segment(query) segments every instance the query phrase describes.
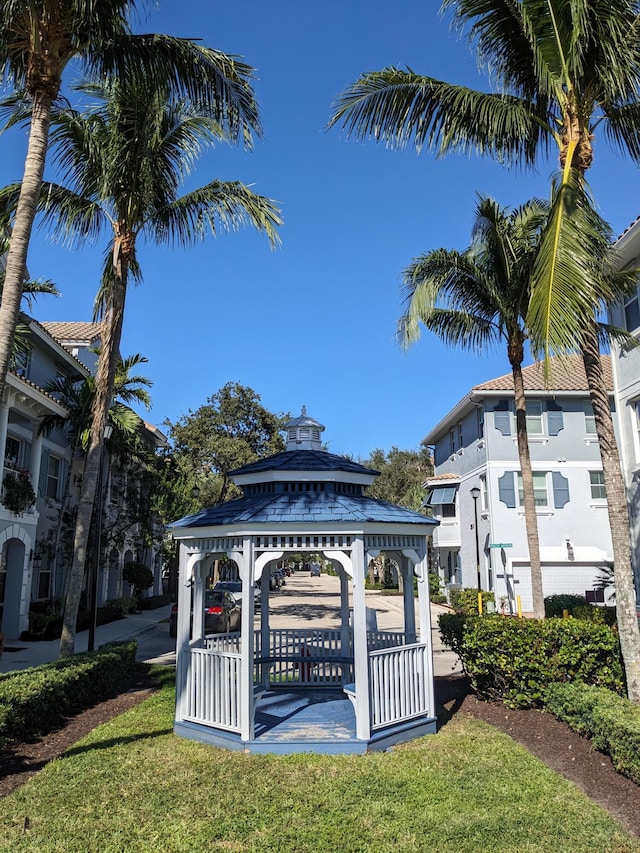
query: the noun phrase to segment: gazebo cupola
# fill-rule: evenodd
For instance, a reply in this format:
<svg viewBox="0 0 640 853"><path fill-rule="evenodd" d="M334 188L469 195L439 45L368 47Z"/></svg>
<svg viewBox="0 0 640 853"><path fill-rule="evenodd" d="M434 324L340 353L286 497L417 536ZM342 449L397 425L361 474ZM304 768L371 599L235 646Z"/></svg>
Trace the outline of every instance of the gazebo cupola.
<svg viewBox="0 0 640 853"><path fill-rule="evenodd" d="M299 417L291 419L284 427L287 435L286 451L305 449L312 450L322 450L321 435L325 428L322 424L307 415L305 406L303 406Z"/></svg>

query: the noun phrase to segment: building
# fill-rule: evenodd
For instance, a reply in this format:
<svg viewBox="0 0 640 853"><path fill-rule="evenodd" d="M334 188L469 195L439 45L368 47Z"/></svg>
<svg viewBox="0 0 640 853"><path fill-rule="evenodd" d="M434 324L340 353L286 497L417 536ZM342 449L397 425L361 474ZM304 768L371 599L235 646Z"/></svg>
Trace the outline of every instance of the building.
<svg viewBox="0 0 640 853"><path fill-rule="evenodd" d="M474 387L426 436L425 443L434 447L434 476L426 482L426 502L440 523L433 536L433 562L444 583L493 591L498 609L508 612L516 610L519 598L523 612L532 611L531 584L515 424L513 382L511 373ZM535 492L545 596L560 593L584 594L591 591L604 563L613 559L602 469L594 420L581 358L575 356L553 360L548 391L539 365L523 368L527 408L527 423ZM610 358L603 357L604 371L612 390Z"/></svg>
<svg viewBox="0 0 640 853"><path fill-rule="evenodd" d="M68 416L69 410L56 393L46 390L52 379L65 378L78 383L88 378L96 362L91 348L99 342L99 326L89 323L43 324L23 314L21 319L27 328L27 348L14 357L0 406L0 523L0 629L8 639L18 639L29 627L29 610L32 602L63 597L65 576L71 559L74 508L78 502L83 463L81 454L74 452L63 424L59 423L48 431L42 432L43 421L54 419L60 421ZM148 594L162 592L160 553L162 531L148 514L132 519L130 504L133 494L138 506L149 499L140 486L142 478L139 466L129 464L124 466L106 464L104 519L103 532L107 541L116 519L128 512L130 519L100 561L99 602L129 594L129 589L123 590L122 567L129 559L142 562L154 571L154 585ZM166 438L152 425L142 422L138 438L152 449L166 445ZM59 339L52 333L65 326L71 335Z"/></svg>
<svg viewBox="0 0 640 853"><path fill-rule="evenodd" d="M612 348L612 369L619 428L618 444L629 509L631 530L632 563L634 571L636 591L640 589L640 351L631 347L621 347L615 344ZM609 307L609 323L625 329L637 338L640 333L640 288L636 288L627 298ZM638 219L620 236L615 245L619 258L620 268L638 268L640 264L640 219Z"/></svg>

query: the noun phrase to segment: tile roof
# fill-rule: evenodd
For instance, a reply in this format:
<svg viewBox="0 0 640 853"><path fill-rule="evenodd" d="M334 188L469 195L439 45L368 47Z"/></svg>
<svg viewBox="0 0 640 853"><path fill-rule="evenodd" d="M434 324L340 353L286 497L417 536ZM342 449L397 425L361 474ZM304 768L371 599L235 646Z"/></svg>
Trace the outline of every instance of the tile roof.
<svg viewBox="0 0 640 853"><path fill-rule="evenodd" d="M347 458L323 451L309 450L291 450L272 455L248 464L230 472L230 476L268 471L338 471L376 475L380 473Z"/></svg>
<svg viewBox="0 0 640 853"><path fill-rule="evenodd" d="M299 494L282 493L268 496L245 496L218 506L211 507L172 523L169 528L194 528L244 523L258 524L319 523L360 523L419 524L423 525L438 524L435 520L414 511L383 501L364 496L349 496L331 493Z"/></svg>
<svg viewBox="0 0 640 853"><path fill-rule="evenodd" d="M545 383L542 363L536 363L522 369L525 391L558 392L573 392L588 391L588 387L583 362L580 355L563 356L550 359L550 373L549 380ZM513 393L513 377L511 372L502 376L477 385L472 388L473 392L503 390ZM613 392L613 379L610 356L604 354L601 359L607 390Z"/></svg>
<svg viewBox="0 0 640 853"><path fill-rule="evenodd" d="M61 341L82 340L91 343L100 337L101 327L99 323L76 321L53 321L47 322L41 321L41 325L54 337Z"/></svg>

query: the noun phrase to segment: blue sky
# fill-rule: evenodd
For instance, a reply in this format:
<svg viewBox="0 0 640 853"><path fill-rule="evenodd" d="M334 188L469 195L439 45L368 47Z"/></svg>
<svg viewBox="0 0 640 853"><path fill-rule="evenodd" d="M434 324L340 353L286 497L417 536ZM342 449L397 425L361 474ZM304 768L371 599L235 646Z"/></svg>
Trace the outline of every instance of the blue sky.
<svg viewBox="0 0 640 853"><path fill-rule="evenodd" d="M401 312L400 275L414 256L440 246L461 249L468 245L476 192L493 195L500 204L514 206L535 195L546 196L555 160L540 164L536 173L523 174L480 159L387 151L383 146L345 141L338 129L324 130L335 97L362 72L397 64L437 78L487 89L487 79L477 73L475 57L437 13L437 3L411 0L396 3L332 0L314 3L297 0L165 0L139 24L138 29L200 38L205 44L242 57L257 69L256 91L265 133L252 153L221 146L204 158L192 176L193 186L216 178L242 181L280 203L285 221L281 231L282 247L271 252L265 239L249 229L219 236L190 251L138 245L144 281L129 293L122 346L123 355L139 352L150 360L145 370L153 380L153 410L144 417L159 425L196 409L229 380L252 387L271 411L299 414L302 405L325 426L330 451L365 457L375 448L417 449L422 438L474 384L510 371L502 350L481 358L444 347L428 333L405 354L394 340L395 323ZM30 275L54 279L63 297L41 299L33 313L41 320L90 320L104 244L75 253L50 243L36 230L29 252ZM640 212L637 167L608 150L603 133L598 137L590 182L604 216L620 234ZM0 179L3 184L21 178L27 134L14 129L1 138Z"/></svg>

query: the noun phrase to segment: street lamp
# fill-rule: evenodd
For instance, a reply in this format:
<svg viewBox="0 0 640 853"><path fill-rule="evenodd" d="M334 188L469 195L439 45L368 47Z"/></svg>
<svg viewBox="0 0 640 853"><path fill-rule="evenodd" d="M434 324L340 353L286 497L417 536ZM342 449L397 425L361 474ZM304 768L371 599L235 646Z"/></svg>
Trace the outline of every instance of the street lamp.
<svg viewBox="0 0 640 853"><path fill-rule="evenodd" d="M481 493L480 487L473 487L470 492L474 502L474 517L476 556L477 580L478 593L482 590L481 582L480 559L478 524L478 516L477 503Z"/></svg>
<svg viewBox="0 0 640 853"><path fill-rule="evenodd" d="M104 429L104 440L101 447L97 494L97 499L94 556L90 581L90 618L87 649L92 652L95 647L95 638L97 619L98 591L98 570L100 558L100 550L102 527L103 503L104 503L102 491L105 447L113 432L113 427L111 423L107 422Z"/></svg>

